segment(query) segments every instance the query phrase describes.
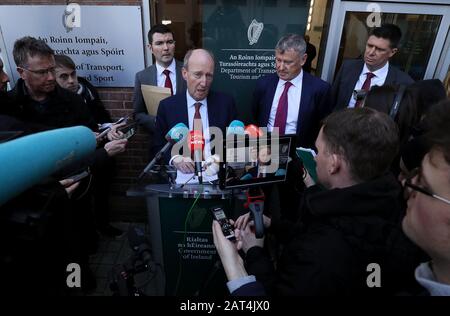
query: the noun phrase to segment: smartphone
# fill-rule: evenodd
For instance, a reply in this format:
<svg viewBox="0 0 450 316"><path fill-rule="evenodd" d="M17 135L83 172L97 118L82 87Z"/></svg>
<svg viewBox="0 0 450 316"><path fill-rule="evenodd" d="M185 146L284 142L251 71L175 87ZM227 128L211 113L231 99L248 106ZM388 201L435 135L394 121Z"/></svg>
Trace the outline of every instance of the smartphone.
<svg viewBox="0 0 450 316"><path fill-rule="evenodd" d="M226 238L231 241L235 241L236 240L233 227L229 222L229 221L222 207L213 207L210 209L214 220L218 221L221 227L223 233Z"/></svg>
<svg viewBox="0 0 450 316"><path fill-rule="evenodd" d="M105 123L101 125L99 129L103 131L101 133L97 135L97 138L100 139L107 135L111 129L113 125L116 125L125 122L126 124L127 120L134 114L132 114L127 115L127 116L119 118L116 122L110 123Z"/></svg>
<svg viewBox="0 0 450 316"><path fill-rule="evenodd" d="M134 123L126 126L125 126L119 130L124 134L123 136L123 139L128 139L135 135L137 130L137 124Z"/></svg>
<svg viewBox="0 0 450 316"><path fill-rule="evenodd" d="M124 122L126 123L129 118L134 114L132 113L130 114L129 114L124 117L119 118L116 122L112 123L115 124L119 124Z"/></svg>
<svg viewBox="0 0 450 316"><path fill-rule="evenodd" d="M89 172L85 170L85 171L82 172L69 177L69 179L72 179L73 181L74 182L70 184L73 184L80 181L90 175L90 172Z"/></svg>

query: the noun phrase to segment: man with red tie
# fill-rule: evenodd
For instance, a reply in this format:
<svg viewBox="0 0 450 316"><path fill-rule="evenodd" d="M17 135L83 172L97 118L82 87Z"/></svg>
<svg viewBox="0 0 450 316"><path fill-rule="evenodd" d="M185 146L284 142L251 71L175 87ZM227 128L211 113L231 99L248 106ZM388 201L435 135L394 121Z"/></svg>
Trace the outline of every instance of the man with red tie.
<svg viewBox="0 0 450 316"><path fill-rule="evenodd" d="M252 113L256 124L261 127L267 127L270 133L276 127L281 135L296 135L296 141L290 146L312 148L319 131L321 120L329 114L331 110L329 102L330 85L324 81L305 72L302 68L306 61L306 43L302 35L295 34L287 34L280 39L275 48L275 59L276 73L258 79L253 95ZM281 217L295 219L301 195L302 184L298 182L298 177L293 169L296 164L292 164L287 173L287 182L278 184L273 192L279 191L279 208ZM268 197L273 194L267 192Z"/></svg>
<svg viewBox="0 0 450 316"><path fill-rule="evenodd" d="M281 38L275 47L276 59L276 73L262 77L257 81L253 96L252 110L256 123L261 127L267 127L270 132L274 127L278 127L280 135L297 135L297 146L312 147L319 130L319 121L330 112L328 98L331 85L301 70L306 60L306 44L302 36L295 34L288 34Z"/></svg>
<svg viewBox="0 0 450 316"><path fill-rule="evenodd" d="M142 127L152 136L155 131L155 116L149 115L146 108L141 89L141 84L171 88L172 95L184 91L185 85L181 73L182 63L174 59L175 43L173 32L165 25L159 24L152 27L148 33L149 48L155 58L155 63L149 67L137 73L135 79L135 84L133 102L135 118Z"/></svg>
<svg viewBox="0 0 450 316"><path fill-rule="evenodd" d="M364 55L364 59L350 60L344 61L333 83L332 90L332 97L333 107L337 110L348 107L361 107L364 94L374 85L381 86L385 84L390 84L407 85L414 82L409 75L403 72L389 64L389 59L393 57L398 51L398 47L401 36L401 31L396 25L390 24L385 24L380 27L374 28L371 33L367 41Z"/></svg>
<svg viewBox="0 0 450 316"><path fill-rule="evenodd" d="M211 151L211 146L210 142L212 127L219 128L224 136L226 128L236 118L237 114L234 99L229 95L219 92L210 90L213 81L215 65L213 56L209 51L202 49L195 49L187 52L183 65L182 74L187 86L186 92L174 95L165 99L160 102L156 119L156 124L154 148L154 153L158 152L167 142L165 136L170 129L178 123L183 123L197 136L201 139L204 144L202 147L200 160L204 160L210 157ZM177 178L177 182L183 183L189 179L194 172L195 167L193 158L183 152L183 156L178 155L166 156L166 163L170 161L178 170ZM197 182L194 178L190 183Z"/></svg>

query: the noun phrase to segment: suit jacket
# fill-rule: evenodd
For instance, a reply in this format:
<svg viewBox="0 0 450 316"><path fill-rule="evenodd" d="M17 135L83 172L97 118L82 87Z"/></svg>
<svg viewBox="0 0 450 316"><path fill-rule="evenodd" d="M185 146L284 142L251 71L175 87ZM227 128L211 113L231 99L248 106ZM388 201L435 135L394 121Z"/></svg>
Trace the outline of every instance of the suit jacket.
<svg viewBox="0 0 450 316"><path fill-rule="evenodd" d="M299 103L299 112L297 122L297 134L296 146L309 147L313 147L320 128L320 121L331 112L329 100L330 94L330 85L324 81L303 71L303 76L301 92L301 99ZM254 116L254 121L258 126L263 127L267 126L274 97L279 79L276 73L262 77L257 81L253 96L252 112Z"/></svg>
<svg viewBox="0 0 450 316"><path fill-rule="evenodd" d="M144 127L147 132L153 134L155 130L155 116L148 114L141 90L141 84L157 86L157 79L156 66L155 64L137 73L135 77L135 83L133 100L133 104L135 116L135 120L142 126ZM175 94L182 93L185 89L185 82L182 77L181 71L182 63L176 60L176 90Z"/></svg>
<svg viewBox="0 0 450 316"><path fill-rule="evenodd" d="M165 99L160 102L156 119L156 125L153 149L153 154L155 154L167 143L165 136L172 127L178 123L183 123L189 126L186 93L180 93ZM237 117L237 113L234 98L226 94L218 92L210 91L207 100L207 106L209 125L210 127L214 126L220 128L224 134L227 126ZM170 157L166 155L166 163Z"/></svg>
<svg viewBox="0 0 450 316"><path fill-rule="evenodd" d="M354 90L356 84L363 69L364 64L364 60L360 59L345 60L342 65L332 85L332 100L334 109L337 110L342 109L347 107ZM409 85L415 81L410 76L391 65L389 65L388 73L384 84L388 85L391 84L400 84Z"/></svg>

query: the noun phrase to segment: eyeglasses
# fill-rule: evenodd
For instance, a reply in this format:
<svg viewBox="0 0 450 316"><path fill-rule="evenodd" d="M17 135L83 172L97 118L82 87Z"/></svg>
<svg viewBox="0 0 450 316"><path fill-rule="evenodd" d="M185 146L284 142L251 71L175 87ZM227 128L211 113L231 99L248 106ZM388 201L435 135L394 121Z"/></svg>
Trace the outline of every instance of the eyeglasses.
<svg viewBox="0 0 450 316"><path fill-rule="evenodd" d="M24 67L17 67L24 70L26 70L35 74L39 76L45 76L49 74L47 73L55 74L55 67L51 67L46 69L34 70L29 69Z"/></svg>
<svg viewBox="0 0 450 316"><path fill-rule="evenodd" d="M409 188L431 197L439 200L449 205L450 205L450 200L440 196L433 193L429 190L425 188L419 186L411 182L414 177L419 176L419 180L420 178L420 169L416 167L411 173L408 178L405 182L404 185Z"/></svg>

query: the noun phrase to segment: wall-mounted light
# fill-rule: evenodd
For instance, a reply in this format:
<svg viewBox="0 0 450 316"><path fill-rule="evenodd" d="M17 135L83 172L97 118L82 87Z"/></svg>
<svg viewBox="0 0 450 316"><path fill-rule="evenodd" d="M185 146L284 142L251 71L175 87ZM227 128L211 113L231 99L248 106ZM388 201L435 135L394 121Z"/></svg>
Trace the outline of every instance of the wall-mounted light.
<svg viewBox="0 0 450 316"><path fill-rule="evenodd" d="M172 23L172 21L170 20L163 20L160 22L164 25L168 25Z"/></svg>
<svg viewBox="0 0 450 316"><path fill-rule="evenodd" d="M308 14L307 25L306 29L308 30L306 31L310 31L312 18L313 8L314 4L314 0L311 0L310 2L310 6Z"/></svg>

